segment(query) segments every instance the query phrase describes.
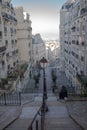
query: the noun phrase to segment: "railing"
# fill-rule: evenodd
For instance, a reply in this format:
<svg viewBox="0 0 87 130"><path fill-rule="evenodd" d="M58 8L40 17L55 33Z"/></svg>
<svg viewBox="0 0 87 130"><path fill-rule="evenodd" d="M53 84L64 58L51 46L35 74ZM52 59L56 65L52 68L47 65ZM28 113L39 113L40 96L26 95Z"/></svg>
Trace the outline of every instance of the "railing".
<svg viewBox="0 0 87 130"><path fill-rule="evenodd" d="M14 21L17 22L17 19L14 17L4 12L2 12L2 17L8 20Z"/></svg>
<svg viewBox="0 0 87 130"><path fill-rule="evenodd" d="M1 90L0 97L0 105L19 105L24 104L24 103L33 101L34 97L37 96L37 93L33 92L26 92L28 93L24 92L10 92L6 93L6 90Z"/></svg>
<svg viewBox="0 0 87 130"><path fill-rule="evenodd" d="M39 116L41 111L42 105L39 109L31 122L31 123L28 128L28 130L32 130L34 129L32 128L37 128L33 130L40 130L39 129L39 125L38 114ZM34 123L35 123L35 124L34 125ZM40 124L41 124L41 123L40 122Z"/></svg>
<svg viewBox="0 0 87 130"><path fill-rule="evenodd" d="M13 93L15 94L9 93L3 93L2 95L1 93L0 100L0 105L19 105L17 104L21 105L21 93Z"/></svg>

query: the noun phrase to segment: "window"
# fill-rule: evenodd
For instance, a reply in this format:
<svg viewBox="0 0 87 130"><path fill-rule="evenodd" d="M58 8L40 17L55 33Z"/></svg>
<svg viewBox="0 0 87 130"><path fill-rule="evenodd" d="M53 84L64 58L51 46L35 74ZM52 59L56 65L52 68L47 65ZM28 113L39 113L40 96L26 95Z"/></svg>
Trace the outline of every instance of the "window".
<svg viewBox="0 0 87 130"><path fill-rule="evenodd" d="M0 40L2 37L2 32L0 32Z"/></svg>
<svg viewBox="0 0 87 130"><path fill-rule="evenodd" d="M17 43L17 40L15 40L15 43Z"/></svg>
<svg viewBox="0 0 87 130"><path fill-rule="evenodd" d="M16 53L18 53L18 49L17 48Z"/></svg>
<svg viewBox="0 0 87 130"><path fill-rule="evenodd" d="M83 75L84 75L84 73L81 69L80 74Z"/></svg>
<svg viewBox="0 0 87 130"><path fill-rule="evenodd" d="M14 66L17 64L14 62L13 65Z"/></svg>
<svg viewBox="0 0 87 130"><path fill-rule="evenodd" d="M77 45L79 45L79 41L77 39L76 44Z"/></svg>
<svg viewBox="0 0 87 130"><path fill-rule="evenodd" d="M85 57L81 56L81 61L84 61L84 58Z"/></svg>
<svg viewBox="0 0 87 130"><path fill-rule="evenodd" d="M85 31L85 26L83 24L82 30Z"/></svg>
<svg viewBox="0 0 87 130"><path fill-rule="evenodd" d="M79 27L77 27L77 31L79 31Z"/></svg>
<svg viewBox="0 0 87 130"><path fill-rule="evenodd" d="M12 49L14 46L14 40L12 40L11 43L12 45Z"/></svg>
<svg viewBox="0 0 87 130"><path fill-rule="evenodd" d="M28 44L29 46L30 48L30 43Z"/></svg>
<svg viewBox="0 0 87 130"><path fill-rule="evenodd" d="M12 40L11 43L14 44L14 40Z"/></svg>
<svg viewBox="0 0 87 130"><path fill-rule="evenodd" d="M8 69L10 69L10 65L8 65Z"/></svg>
<svg viewBox="0 0 87 130"><path fill-rule="evenodd" d="M16 34L16 29L14 29L14 33Z"/></svg>
<svg viewBox="0 0 87 130"><path fill-rule="evenodd" d="M7 27L4 27L4 32L7 33Z"/></svg>
<svg viewBox="0 0 87 130"><path fill-rule="evenodd" d="M1 23L1 16L0 18L0 25Z"/></svg>
<svg viewBox="0 0 87 130"><path fill-rule="evenodd" d="M13 28L10 28L11 36L13 35Z"/></svg>
<svg viewBox="0 0 87 130"><path fill-rule="evenodd" d="M77 53L76 56L77 60L79 56L78 55Z"/></svg>
<svg viewBox="0 0 87 130"><path fill-rule="evenodd" d="M8 45L8 40L6 40L5 42L6 48Z"/></svg>
<svg viewBox="0 0 87 130"><path fill-rule="evenodd" d="M75 44L75 40L72 40L72 44Z"/></svg>
<svg viewBox="0 0 87 130"><path fill-rule="evenodd" d="M82 43L82 46L84 46L85 42L84 44L84 40Z"/></svg>

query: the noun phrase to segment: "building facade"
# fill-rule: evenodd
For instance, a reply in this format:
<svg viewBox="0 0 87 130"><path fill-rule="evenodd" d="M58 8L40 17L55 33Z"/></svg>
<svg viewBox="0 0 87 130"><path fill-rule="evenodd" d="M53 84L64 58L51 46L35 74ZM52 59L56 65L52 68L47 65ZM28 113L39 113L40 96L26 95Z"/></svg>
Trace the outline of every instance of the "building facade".
<svg viewBox="0 0 87 130"><path fill-rule="evenodd" d="M30 15L26 12L24 11L23 7L17 7L15 8L16 16L18 21L17 28L17 32L18 42L19 56L20 62L24 63L25 62L29 63L29 66L31 66L32 54L32 31L31 24Z"/></svg>
<svg viewBox="0 0 87 130"><path fill-rule="evenodd" d="M66 74L71 83L76 89L77 91L79 88L79 84L77 78L77 74L83 75L87 75L87 35L86 37L87 33L87 0L68 0L62 7L60 11L60 40L61 56L61 60L62 68L61 68Z"/></svg>
<svg viewBox="0 0 87 130"><path fill-rule="evenodd" d="M32 51L33 61L33 66L38 66L39 62L41 58L46 56L46 51L45 44L40 35L41 34L35 34L37 35L33 35L32 39L33 53Z"/></svg>
<svg viewBox="0 0 87 130"><path fill-rule="evenodd" d="M56 40L48 40L50 41L45 41L46 47L46 56L48 60L50 65L52 64L50 63L55 63L55 65L60 56L60 51L59 42Z"/></svg>
<svg viewBox="0 0 87 130"><path fill-rule="evenodd" d="M17 25L17 21L14 9L11 3L11 0L0 0L0 51L1 49L0 54L0 60L1 58L0 67L0 76L1 78L5 78L7 76L7 72L11 71L16 66L18 62L18 53L17 38L17 31L16 29Z"/></svg>

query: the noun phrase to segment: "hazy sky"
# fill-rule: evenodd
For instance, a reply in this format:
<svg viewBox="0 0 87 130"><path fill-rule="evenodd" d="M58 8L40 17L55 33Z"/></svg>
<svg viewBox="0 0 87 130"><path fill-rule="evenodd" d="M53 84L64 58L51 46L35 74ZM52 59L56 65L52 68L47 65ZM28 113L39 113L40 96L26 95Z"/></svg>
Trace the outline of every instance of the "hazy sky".
<svg viewBox="0 0 87 130"><path fill-rule="evenodd" d="M66 0L12 0L13 6L23 6L30 15L30 18L32 22L32 30L33 34L40 33L42 37L44 40L51 39L51 40L54 39L58 39L59 37L59 11L62 5L62 4L66 2Z"/></svg>

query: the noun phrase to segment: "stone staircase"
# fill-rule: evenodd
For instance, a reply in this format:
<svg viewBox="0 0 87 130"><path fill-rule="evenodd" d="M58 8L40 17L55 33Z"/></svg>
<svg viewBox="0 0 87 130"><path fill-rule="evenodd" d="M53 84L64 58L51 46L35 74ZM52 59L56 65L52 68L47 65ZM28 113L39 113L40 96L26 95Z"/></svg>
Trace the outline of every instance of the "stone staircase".
<svg viewBox="0 0 87 130"><path fill-rule="evenodd" d="M69 117L66 106L65 105L62 101L61 103L59 99L59 102L58 99L54 96L50 96L52 97L48 97L47 103L48 109L49 110L46 114L45 119L45 130L81 130L79 126L73 122L73 120Z"/></svg>
<svg viewBox="0 0 87 130"><path fill-rule="evenodd" d="M13 122L6 128L3 130L28 130L28 128L36 114L39 109L40 109L41 103L40 101L35 102L35 101L28 103L23 106L21 113L18 119ZM38 121L40 118L39 114L37 117Z"/></svg>
<svg viewBox="0 0 87 130"><path fill-rule="evenodd" d="M59 100L52 94L48 93L48 98L46 103L48 107L48 112L46 112L45 119L45 130L81 130L81 128L69 117L66 106L64 102L60 102L60 100ZM11 125L7 128L4 130L28 130L28 127L35 115L40 107L42 103L42 96L40 93L37 98L36 96L35 98L36 99L32 102L25 105L24 106L21 113L20 117ZM37 130L41 130L40 125L41 127L40 120L41 122L41 117L42 116L38 115L39 125L39 129ZM33 130L35 130L35 124Z"/></svg>

